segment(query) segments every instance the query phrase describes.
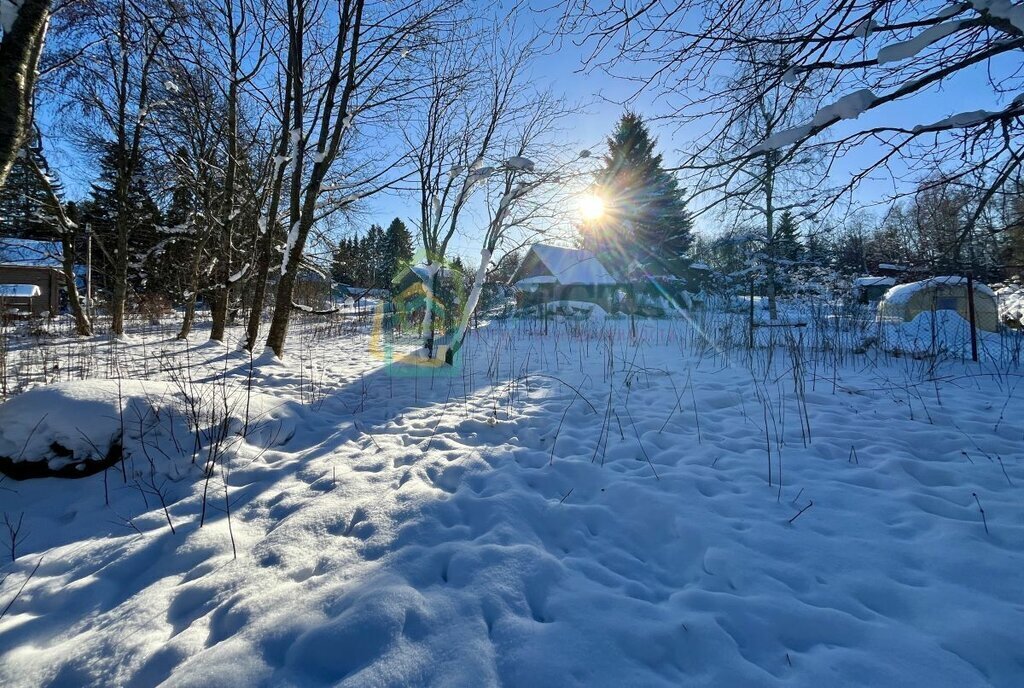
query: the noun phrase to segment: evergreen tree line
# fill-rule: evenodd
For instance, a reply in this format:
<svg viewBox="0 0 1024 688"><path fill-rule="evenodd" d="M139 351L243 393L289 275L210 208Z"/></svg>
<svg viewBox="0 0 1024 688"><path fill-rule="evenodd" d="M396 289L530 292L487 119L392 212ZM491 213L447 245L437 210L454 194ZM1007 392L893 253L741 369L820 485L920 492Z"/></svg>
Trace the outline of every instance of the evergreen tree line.
<svg viewBox="0 0 1024 688"><path fill-rule="evenodd" d="M392 280L402 269L411 263L413 256L413 246L412 235L402 220L396 217L386 229L374 223L363 237L355 236L341 239L334 251L331 269L331 277L336 282L353 287L367 289L390 289Z"/></svg>
<svg viewBox="0 0 1024 688"><path fill-rule="evenodd" d="M882 214L859 212L832 223L823 223L785 211L777 222L774 246L767 245L746 227L730 228L713 237L698 236L691 255L727 275L748 270L752 258L777 263L780 271L779 284L783 286L806 274L808 268L824 268L846 277L877 274L891 270L890 266L905 270L908 279L931 275L961 275L971 270L980 279L994 283L1024 273L1024 186L1014 187L986 216L972 232L965 234L966 218L976 207L977 201L968 190L950 184L927 182L915 194L894 204Z"/></svg>

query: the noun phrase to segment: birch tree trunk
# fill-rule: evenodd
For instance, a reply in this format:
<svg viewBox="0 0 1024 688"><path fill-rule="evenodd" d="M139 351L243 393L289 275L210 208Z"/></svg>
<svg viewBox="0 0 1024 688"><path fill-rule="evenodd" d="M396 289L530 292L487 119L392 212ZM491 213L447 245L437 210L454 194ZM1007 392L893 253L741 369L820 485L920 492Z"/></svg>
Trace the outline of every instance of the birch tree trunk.
<svg viewBox="0 0 1024 688"><path fill-rule="evenodd" d="M778 243L775 235L774 220L774 197L775 163L778 153L774 151L766 152L764 187L765 197L766 240L768 256L766 269L767 281L766 289L769 306L769 319L774 322L778 319L776 287Z"/></svg>
<svg viewBox="0 0 1024 688"><path fill-rule="evenodd" d="M9 31L5 31L0 47L0 189L4 185L18 153L28 134L32 118L32 101L39 59L42 51L50 16L50 0L24 0Z"/></svg>
<svg viewBox="0 0 1024 688"><path fill-rule="evenodd" d="M75 253L74 238L66 230L62 235L61 240L63 257L62 262L62 267L68 295L70 309L75 320L75 331L78 336L89 336L93 334L92 325L82 305L80 295L77 287L75 271L76 254Z"/></svg>
<svg viewBox="0 0 1024 688"><path fill-rule="evenodd" d="M454 363L454 357L462 347L468 328L470 319L478 304L484 282L486 278L486 272L492 257L492 251L488 248L483 248L481 252L481 262L476 272L471 290L463 309L458 327L453 338L452 343L446 355L446 361L449 365Z"/></svg>

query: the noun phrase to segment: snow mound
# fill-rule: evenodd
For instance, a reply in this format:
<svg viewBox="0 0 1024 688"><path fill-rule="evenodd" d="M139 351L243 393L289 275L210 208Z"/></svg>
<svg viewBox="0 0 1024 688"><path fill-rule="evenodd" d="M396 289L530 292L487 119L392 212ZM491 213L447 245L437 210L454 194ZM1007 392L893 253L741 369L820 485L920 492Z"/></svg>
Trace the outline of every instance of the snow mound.
<svg viewBox="0 0 1024 688"><path fill-rule="evenodd" d="M159 454L162 461L186 458L205 444L246 431L266 440L267 423L275 423L274 436L287 436L293 433L290 422L280 427L288 417L280 401L240 386L226 387L204 382L183 382L180 386L169 382L129 380L86 380L36 387L0 405L0 468L19 478L28 477L89 475L126 457Z"/></svg>
<svg viewBox="0 0 1024 688"><path fill-rule="evenodd" d="M91 380L63 383L33 389L0 405L0 455L15 462L48 460L53 469L75 462L101 460L123 433L124 423L147 412L153 398L173 396L173 392L166 383L125 381Z"/></svg>
<svg viewBox="0 0 1024 688"><path fill-rule="evenodd" d="M998 288L995 292L999 301L999 308L1000 318L1002 322L1013 325L1015 322L1018 327L1024 322L1024 286L1017 284L1010 284Z"/></svg>

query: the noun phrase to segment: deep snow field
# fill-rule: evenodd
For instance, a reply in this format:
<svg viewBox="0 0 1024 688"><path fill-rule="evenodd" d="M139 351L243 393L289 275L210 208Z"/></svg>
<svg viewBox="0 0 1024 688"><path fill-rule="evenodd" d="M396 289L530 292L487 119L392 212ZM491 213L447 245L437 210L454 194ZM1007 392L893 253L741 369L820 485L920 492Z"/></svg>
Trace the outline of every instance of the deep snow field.
<svg viewBox="0 0 1024 688"><path fill-rule="evenodd" d="M121 433L128 460L89 478L0 481L0 509L20 529L11 563L11 533L0 522L0 686L863 686L1024 686L1024 387L1017 367L815 350L796 340L722 351L720 333L684 320L639 321L635 338L627 320L493 322L471 333L463 365L451 371L383 361L367 330L304 325L292 336L293 352L284 362L206 343L202 331L186 346L157 331L122 342L52 343L54 362L89 357L93 380L25 391L0 406L0 454L24 461L44 453L54 440L81 456L101 453Z"/></svg>

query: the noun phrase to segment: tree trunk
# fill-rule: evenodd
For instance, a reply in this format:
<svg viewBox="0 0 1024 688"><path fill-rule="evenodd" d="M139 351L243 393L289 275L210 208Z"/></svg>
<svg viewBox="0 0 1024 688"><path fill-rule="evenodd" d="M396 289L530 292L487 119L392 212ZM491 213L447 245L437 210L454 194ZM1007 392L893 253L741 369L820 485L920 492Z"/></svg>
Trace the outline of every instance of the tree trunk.
<svg viewBox="0 0 1024 688"><path fill-rule="evenodd" d="M297 266L302 253L302 246L296 242L286 254L286 259L294 258L294 265L289 264L282 274L277 287L275 299L275 305L266 344L279 358L284 356L284 347L289 327L295 281L297 274Z"/></svg>
<svg viewBox="0 0 1024 688"><path fill-rule="evenodd" d="M768 258L766 269L767 277L767 285L766 290L769 306L769 316L772 323L778 319L776 292L778 241L775 235L774 220L774 174L776 166L776 151L769 151L766 155L765 180L765 209Z"/></svg>
<svg viewBox="0 0 1024 688"><path fill-rule="evenodd" d="M209 339L213 341L223 342L227 321L228 309L230 298L230 291L223 282L217 288L215 294L211 299L211 315L212 321Z"/></svg>
<svg viewBox="0 0 1024 688"><path fill-rule="evenodd" d="M76 334L80 336L89 336L93 334L92 325L82 306L81 300L76 281L76 276L74 271L76 259L74 244L74 238L65 231L61 239L63 256L62 267L67 290L70 308L74 317Z"/></svg>
<svg viewBox="0 0 1024 688"><path fill-rule="evenodd" d="M10 31L5 33L0 44L0 189L3 186L30 128L32 117L32 102L39 58L41 54L50 17L50 0L24 0Z"/></svg>
<svg viewBox="0 0 1024 688"><path fill-rule="evenodd" d="M188 297L186 301L182 325L177 336L178 340L186 340L189 335L194 324L199 281L199 276L206 239L197 242L190 267L190 279Z"/></svg>
<svg viewBox="0 0 1024 688"><path fill-rule="evenodd" d="M446 356L446 362L450 364L454 363L454 357L461 348L468 329L470 319L477 307L486 275L486 271L491 261L492 251L485 247L481 252L481 262L476 273L471 291L466 301L458 328L453 338L452 343Z"/></svg>
<svg viewBox="0 0 1024 688"><path fill-rule="evenodd" d="M428 358L433 358L435 327L433 313L435 306L435 295L437 287L437 275L441 268L439 264L433 263L427 264L428 276L428 280L425 285L424 314L421 324L421 329L425 338L424 345Z"/></svg>
<svg viewBox="0 0 1024 688"><path fill-rule="evenodd" d="M119 337L124 334L124 325L125 303L127 292L125 281L116 276L115 277L111 295L111 313L112 319L111 330L114 335Z"/></svg>
<svg viewBox="0 0 1024 688"><path fill-rule="evenodd" d="M225 195L222 211L221 244L221 279L216 289L216 294L212 302L212 322L210 340L223 342L224 338L231 298L231 261L233 245L233 228L236 212L236 203L235 194L238 148L237 115L238 68L236 53L236 39L233 30L230 34L231 66L232 76L228 86L227 101L227 129L228 145L225 178ZM230 17L231 7L229 3L228 10Z"/></svg>
<svg viewBox="0 0 1024 688"><path fill-rule="evenodd" d="M194 323L196 306L197 293L193 290L185 305L182 325L176 338L179 340L186 340L190 333Z"/></svg>
<svg viewBox="0 0 1024 688"><path fill-rule="evenodd" d="M247 328L245 348L252 353L258 339L273 252L274 237L286 171L286 160L289 151L291 110L294 95L293 68L296 58L294 49L290 49L284 90L285 96L281 127L281 131L268 210L261 222L262 234L258 243L256 262L252 281L250 282L251 304ZM297 157L297 149L291 157ZM299 148L297 141L295 147Z"/></svg>
<svg viewBox="0 0 1024 688"><path fill-rule="evenodd" d="M253 277L250 283L250 289L251 301L246 333L245 349L252 352L258 339L267 287L272 247L272 233L268 227L265 231L265 235L259 243Z"/></svg>
<svg viewBox="0 0 1024 688"><path fill-rule="evenodd" d="M279 162L275 174L268 211L262 222L262 235L258 244L256 260L253 277L250 283L251 301L245 345L246 350L252 352L257 342L267 288L271 260L273 255L274 233L285 173L285 162ZM287 132L287 112L285 122L285 129L282 133L282 142L278 158L282 161L287 152L288 139Z"/></svg>
<svg viewBox="0 0 1024 688"><path fill-rule="evenodd" d="M118 181L118 216L116 224L117 233L114 260L113 281L110 307L112 319L111 329L113 334L119 337L124 334L124 320L128 287L128 254L129 246L128 239L129 231L127 216L128 211L127 188L128 180L124 178ZM123 178L128 176L127 170L118 171Z"/></svg>

